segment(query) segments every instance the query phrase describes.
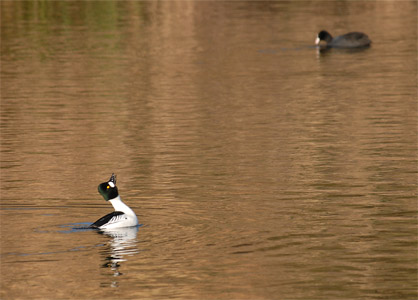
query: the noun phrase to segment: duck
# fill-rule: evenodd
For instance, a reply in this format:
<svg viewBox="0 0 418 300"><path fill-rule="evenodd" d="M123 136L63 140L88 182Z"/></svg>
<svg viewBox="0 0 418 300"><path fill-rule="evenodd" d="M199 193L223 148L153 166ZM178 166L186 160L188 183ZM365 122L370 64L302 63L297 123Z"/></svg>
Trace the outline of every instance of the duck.
<svg viewBox="0 0 418 300"><path fill-rule="evenodd" d="M350 32L346 34L333 38L331 34L324 30L321 30L318 34L314 44L319 45L320 41L325 41L327 47L340 48L355 48L366 47L370 46L371 42L369 38L365 33L359 32Z"/></svg>
<svg viewBox="0 0 418 300"><path fill-rule="evenodd" d="M112 204L114 211L106 215L99 219L89 226L89 228L104 230L105 229L111 229L138 226L138 220L136 215L134 211L127 205L122 201L117 188L116 183L116 176L113 172L109 180L98 185L98 192L102 195L104 199Z"/></svg>

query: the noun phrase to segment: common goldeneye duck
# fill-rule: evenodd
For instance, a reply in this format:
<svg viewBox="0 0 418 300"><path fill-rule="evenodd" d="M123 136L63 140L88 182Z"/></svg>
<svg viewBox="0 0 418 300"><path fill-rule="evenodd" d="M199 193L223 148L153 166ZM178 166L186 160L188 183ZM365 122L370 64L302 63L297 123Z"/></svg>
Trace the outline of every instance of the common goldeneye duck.
<svg viewBox="0 0 418 300"><path fill-rule="evenodd" d="M361 32L352 32L333 38L331 34L324 30L320 31L315 41L315 45L319 45L320 41L325 41L327 47L340 48L352 48L367 47L371 45L371 41L367 35Z"/></svg>
<svg viewBox="0 0 418 300"><path fill-rule="evenodd" d="M119 195L118 190L116 186L116 175L112 174L110 178L107 182L102 183L98 186L98 190L105 200L110 202L115 210L115 211L106 215L90 225L90 228L105 229L110 229L127 227L136 226L138 225L138 220L136 215L133 210L124 203L121 199Z"/></svg>

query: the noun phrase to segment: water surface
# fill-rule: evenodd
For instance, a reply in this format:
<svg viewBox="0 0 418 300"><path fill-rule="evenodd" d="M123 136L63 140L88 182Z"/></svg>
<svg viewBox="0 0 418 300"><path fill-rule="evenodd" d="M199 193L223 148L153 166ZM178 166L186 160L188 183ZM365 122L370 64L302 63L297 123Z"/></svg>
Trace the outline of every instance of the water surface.
<svg viewBox="0 0 418 300"><path fill-rule="evenodd" d="M416 2L412 1L193 2L189 1L141 2L137 1L27 2L1 1L1 299L9 299L361 299L416 299L417 295L417 150L416 91L417 61ZM118 174L118 185L122 198L136 211L141 224L137 229L103 233L75 229L89 224L113 209L97 194L97 186L114 172ZM318 31L325 29L336 35L355 30L367 32L373 42L372 47L359 51L332 50L320 52L312 45Z"/></svg>

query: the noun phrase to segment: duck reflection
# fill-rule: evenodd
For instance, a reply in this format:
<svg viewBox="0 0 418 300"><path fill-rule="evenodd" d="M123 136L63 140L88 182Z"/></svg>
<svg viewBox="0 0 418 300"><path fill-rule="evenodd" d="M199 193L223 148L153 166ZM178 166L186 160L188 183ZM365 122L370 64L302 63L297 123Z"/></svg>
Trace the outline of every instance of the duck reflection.
<svg viewBox="0 0 418 300"><path fill-rule="evenodd" d="M104 252L105 256L105 263L101 266L104 268L110 268L113 272L113 276L115 277L123 275L119 270L121 263L128 260L127 256L131 256L139 252L137 245L137 234L139 229L139 225L134 227L130 227L113 229L105 229L98 231L101 234L108 236L112 238L108 244L108 249ZM110 286L117 286L117 282L112 282Z"/></svg>

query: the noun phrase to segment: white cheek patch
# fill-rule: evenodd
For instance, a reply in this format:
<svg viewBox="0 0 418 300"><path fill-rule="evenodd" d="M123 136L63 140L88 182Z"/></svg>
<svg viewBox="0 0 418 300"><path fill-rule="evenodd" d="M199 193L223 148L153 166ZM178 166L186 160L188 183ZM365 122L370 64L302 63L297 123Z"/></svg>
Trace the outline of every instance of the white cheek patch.
<svg viewBox="0 0 418 300"><path fill-rule="evenodd" d="M317 46L320 42L320 38L318 36L315 41L315 43Z"/></svg>
<svg viewBox="0 0 418 300"><path fill-rule="evenodd" d="M115 187L115 184L112 182L108 182L108 185L113 188Z"/></svg>

